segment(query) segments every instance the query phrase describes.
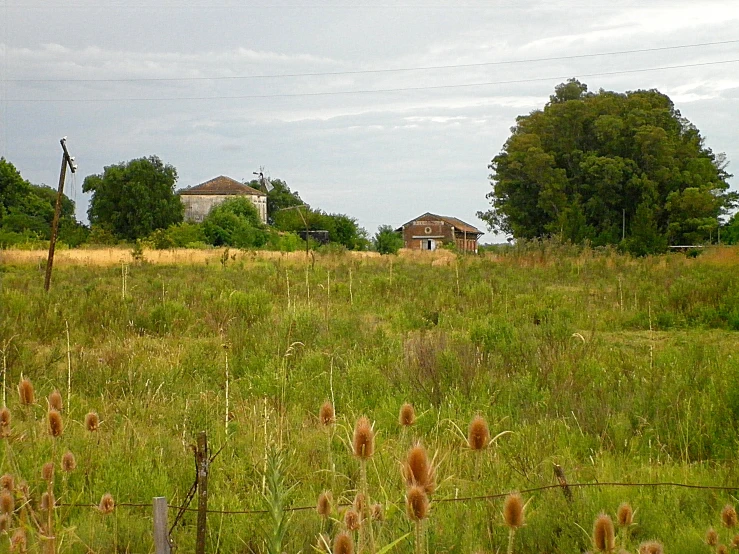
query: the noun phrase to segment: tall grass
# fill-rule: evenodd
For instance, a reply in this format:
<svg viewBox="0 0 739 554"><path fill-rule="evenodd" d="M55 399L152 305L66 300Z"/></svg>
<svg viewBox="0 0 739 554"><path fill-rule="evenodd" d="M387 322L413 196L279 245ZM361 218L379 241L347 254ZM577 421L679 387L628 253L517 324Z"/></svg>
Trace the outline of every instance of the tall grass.
<svg viewBox="0 0 739 554"><path fill-rule="evenodd" d="M262 510L266 454L282 430L285 487L294 486L283 507L313 505L328 486L337 504L348 504L364 486L386 510L373 538L377 550L408 534L392 551L413 552L414 523L406 516L404 479L400 469L413 439L434 453L435 488L424 536L429 551L465 552L506 550L511 534L500 518L503 503L438 501L447 498L481 495L555 483L551 464L561 465L571 482L624 480L735 484L739 481L735 459L739 412L737 337L739 326L739 258L723 251L691 260L679 255L636 260L613 253L537 244L522 246L487 257L461 257L444 266L420 255L390 260L331 254L310 259L286 256L264 258L241 253L224 266L206 256L182 266L146 263L130 266L123 298L119 262L98 266L58 264L51 293L44 294L39 266L16 260L0 267L0 333L5 381L12 387L26 377L35 387L33 399L7 394L9 436L0 452L0 471L28 481L34 495L42 492L38 471L52 456L46 397L68 384L63 430L56 453L74 452L77 469L54 482L56 502L97 505L105 492L117 501L114 514L107 518L89 508L60 508L54 527L65 536L58 546L65 551L148 551L151 547L149 509L124 506L163 495L179 506L195 478L190 447L198 431L207 430L213 451L223 448L211 467L210 508ZM624 502L623 489L574 489L571 503L557 489L527 498L526 525L515 533L515 552L581 552L593 546L587 528L601 510ZM628 502L638 508L639 525L628 529L631 545L659 538L669 553L696 552L729 496L701 491L630 489ZM213 516L209 548L232 552L265 552L265 514ZM295 512L280 541L285 552L310 551L319 533L339 531L338 512L325 519L310 510ZM354 422L362 413L375 423L374 455L361 464L350 455ZM488 438L510 430L481 452L467 447L469 422L478 414L487 422ZM193 551L195 517L188 513L173 534L180 551ZM414 406L413 427L399 425L399 410L406 401ZM328 428L316 415L316 409L329 398L334 411ZM223 344L228 344L228 378L224 380Z"/></svg>

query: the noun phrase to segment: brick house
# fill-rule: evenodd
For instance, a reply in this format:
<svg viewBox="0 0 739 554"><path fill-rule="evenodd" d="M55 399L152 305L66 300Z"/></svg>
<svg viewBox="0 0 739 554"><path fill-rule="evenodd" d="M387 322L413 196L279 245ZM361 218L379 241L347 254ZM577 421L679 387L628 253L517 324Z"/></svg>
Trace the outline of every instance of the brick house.
<svg viewBox="0 0 739 554"><path fill-rule="evenodd" d="M425 213L395 230L402 234L405 248L416 250L434 250L444 244L454 243L460 251L476 253L478 246L477 241L484 233L476 228L454 217L441 216L429 213Z"/></svg>
<svg viewBox="0 0 739 554"><path fill-rule="evenodd" d="M201 222L212 208L227 199L239 196L245 196L255 204L262 223L267 223L267 197L265 193L225 176L219 176L198 185L177 191L185 208L184 220L192 222Z"/></svg>

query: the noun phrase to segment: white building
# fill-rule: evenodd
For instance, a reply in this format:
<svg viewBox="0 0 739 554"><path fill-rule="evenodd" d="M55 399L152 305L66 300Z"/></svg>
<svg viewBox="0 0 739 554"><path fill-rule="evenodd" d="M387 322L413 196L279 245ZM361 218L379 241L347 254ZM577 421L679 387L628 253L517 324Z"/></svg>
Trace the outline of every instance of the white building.
<svg viewBox="0 0 739 554"><path fill-rule="evenodd" d="M192 222L201 222L213 207L228 199L238 196L246 196L253 202L256 207L262 222L266 224L267 220L267 197L265 193L225 176L219 176L201 184L178 191L185 209L184 220Z"/></svg>

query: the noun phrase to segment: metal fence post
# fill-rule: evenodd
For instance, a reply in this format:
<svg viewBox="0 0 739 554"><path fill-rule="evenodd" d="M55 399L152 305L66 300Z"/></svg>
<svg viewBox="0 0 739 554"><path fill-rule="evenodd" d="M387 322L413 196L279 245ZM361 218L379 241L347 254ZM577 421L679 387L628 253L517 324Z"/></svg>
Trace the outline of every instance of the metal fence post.
<svg viewBox="0 0 739 554"><path fill-rule="evenodd" d="M169 541L168 524L168 509L166 497L153 497L153 525L155 552L157 554L170 554L171 550Z"/></svg>

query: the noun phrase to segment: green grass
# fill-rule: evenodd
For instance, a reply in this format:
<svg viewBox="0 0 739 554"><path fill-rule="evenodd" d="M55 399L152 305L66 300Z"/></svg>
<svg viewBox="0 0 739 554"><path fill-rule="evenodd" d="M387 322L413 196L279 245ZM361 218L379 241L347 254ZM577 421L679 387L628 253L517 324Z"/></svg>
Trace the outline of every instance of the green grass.
<svg viewBox="0 0 739 554"><path fill-rule="evenodd" d="M249 257L226 264L180 266L134 265L129 267L126 298L122 298L121 267L59 267L50 294L43 294L43 270L35 266L0 266L0 344L7 366L7 403L13 415L13 434L0 449L1 470L26 480L36 498L43 490L39 472L54 448L46 430L46 396L57 387L65 400L65 430L56 447L57 459L69 448L77 458L78 470L54 484L59 502L97 504L106 491L120 503L150 503L153 496L166 496L170 504L179 506L194 480L193 444L198 431L207 430L212 452L221 451L211 465L209 509L267 510L263 480L267 453L279 448L285 507L313 506L321 491L332 486L334 499L351 503L360 481L359 463L349 453L353 423L363 413L376 423L377 450L367 468L370 497L385 506L385 520L374 529L378 548L408 534L392 551L413 553L413 527L406 517L400 463L413 439L421 439L440 464L426 535L430 552L466 553L504 550L509 536L501 516L503 499L445 503L438 500L527 489L555 483L553 462L562 466L570 482L671 481L739 487L737 426L739 422L739 259L731 251L689 259L680 255L636 260L613 253L532 245L491 258L459 257L446 266L401 258L357 259L347 255L318 255L312 264ZM516 552L581 552L590 548L589 536L595 516L628 500L636 510L632 547L642 540L658 538L670 553L710 552L702 541L708 526L720 528L719 511L727 503L736 503L736 492L659 488L604 488L574 489L571 504L558 489L526 495L526 525L516 533ZM88 507L57 509L62 552L152 552L151 507L119 507L108 517ZM269 514L209 515L208 552L265 552L270 526ZM314 509L291 514L282 544L284 552L311 552L320 531L338 532L337 521L324 526ZM492 436L510 430L476 461L464 442L468 423L477 412L486 417ZM327 434L317 420L322 402L334 398L338 418L330 450L336 473L330 472ZM172 534L181 552L194 551L196 515L188 512ZM419 419L408 437L398 428L398 410L405 401L413 403ZM15 388L23 373L36 387L37 405L21 408ZM92 435L83 428L84 415L92 409L100 413L101 431ZM71 407L67 408L67 323L70 335L72 376ZM226 433L226 355L229 363L229 425Z"/></svg>

